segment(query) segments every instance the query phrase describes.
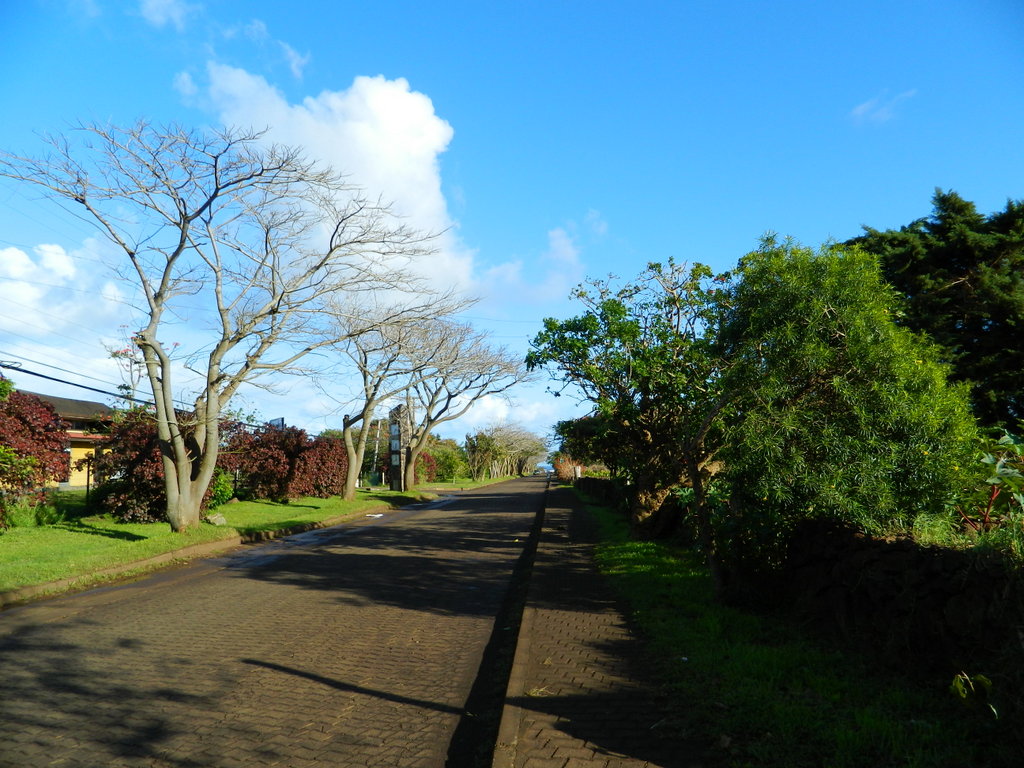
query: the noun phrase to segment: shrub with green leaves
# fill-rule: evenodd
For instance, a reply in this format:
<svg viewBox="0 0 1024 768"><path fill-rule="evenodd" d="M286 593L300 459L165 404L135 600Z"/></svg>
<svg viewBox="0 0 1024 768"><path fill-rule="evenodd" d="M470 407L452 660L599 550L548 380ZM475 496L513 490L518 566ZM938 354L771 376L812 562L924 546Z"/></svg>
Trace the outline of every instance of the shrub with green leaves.
<svg viewBox="0 0 1024 768"><path fill-rule="evenodd" d="M1024 559L1024 440L1012 434L1005 433L998 437L987 436L982 439L981 448L967 468L969 482L957 496L954 504L955 518L950 521L950 533L944 543L960 538L978 545L998 550L1019 561Z"/></svg>
<svg viewBox="0 0 1024 768"><path fill-rule="evenodd" d="M803 519L823 518L851 524L870 534L907 527L918 513L943 514L964 477L977 435L965 386L948 384L937 346L893 322L900 309L894 291L882 279L875 257L855 248L827 245L817 251L767 237L760 249L743 258L722 332L723 352L730 362L722 383L733 395L738 408L721 453L730 490L729 514L718 516L719 536L734 564L761 569L777 561L794 524Z"/></svg>

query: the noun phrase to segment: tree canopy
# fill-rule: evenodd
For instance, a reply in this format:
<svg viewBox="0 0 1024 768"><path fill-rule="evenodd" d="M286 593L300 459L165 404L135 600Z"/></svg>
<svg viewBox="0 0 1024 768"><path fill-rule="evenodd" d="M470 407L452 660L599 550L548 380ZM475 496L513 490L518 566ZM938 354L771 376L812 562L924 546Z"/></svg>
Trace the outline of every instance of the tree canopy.
<svg viewBox="0 0 1024 768"><path fill-rule="evenodd" d="M610 281L592 281L574 294L587 311L568 320L545 319L544 330L533 339L527 361L531 368L550 366L553 378L577 389L595 408L590 426L598 431L588 439L588 451L629 480L631 514L635 526L657 531L664 522L657 518L670 491L684 483L700 485L701 476L717 447L717 415L727 402L718 384L721 363L712 344L721 308L720 295L727 276L713 276L709 268L698 263L690 266L671 262L664 264L653 263L634 281L617 287Z"/></svg>
<svg viewBox="0 0 1024 768"><path fill-rule="evenodd" d="M1024 417L1024 388L1021 384L1024 365L1024 251L1024 201L1008 201L1005 208L986 217L954 191L935 190L932 214L892 231L865 227L865 234L850 241L879 256L884 277L906 298L900 322L915 331L926 333L945 349L943 357L953 365L952 379L971 382L972 409L982 425L1014 429Z"/></svg>
<svg viewBox="0 0 1024 768"><path fill-rule="evenodd" d="M759 566L779 555L778 548L798 521L814 517L843 522L870 533L906 525L919 513L942 513L975 447L976 430L963 386L948 386L938 346L894 323L898 302L894 290L883 281L875 256L852 247L828 246L815 250L769 238L741 261L720 338L723 356L730 361L721 385L733 395L738 410L728 424L721 454L730 500L729 512L718 528L733 559L753 559Z"/></svg>
<svg viewBox="0 0 1024 768"><path fill-rule="evenodd" d="M567 321L546 320L527 360L531 366L549 365L562 386L575 386L594 407L593 416L559 428L559 434L587 457L600 457L626 480L633 521L641 532L658 533L680 510L666 501L679 493L720 587L727 558L732 571L770 566L788 532L800 520L817 517L845 521L873 531L904 522L916 513L941 511L955 485L958 468L969 460L976 432L963 387L948 387L938 346L893 322L897 304L894 290L882 280L876 257L853 247L827 246L814 250L768 236L731 274L714 277L706 267L650 264L637 280L614 289L608 282L596 282L576 293L587 311Z"/></svg>

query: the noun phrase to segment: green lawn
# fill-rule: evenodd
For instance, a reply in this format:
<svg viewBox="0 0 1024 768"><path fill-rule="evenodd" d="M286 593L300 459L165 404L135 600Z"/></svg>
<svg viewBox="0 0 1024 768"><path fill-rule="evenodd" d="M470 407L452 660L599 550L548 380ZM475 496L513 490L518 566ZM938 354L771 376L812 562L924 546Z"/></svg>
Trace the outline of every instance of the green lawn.
<svg viewBox="0 0 1024 768"><path fill-rule="evenodd" d="M394 508L433 498L447 490L456 490L474 485L468 482L431 486L405 493L397 493L382 489L360 489L354 502L346 502L337 497L327 499L305 498L286 504L258 501L226 504L217 509L227 520L227 526L202 525L199 529L179 534L173 533L166 523L140 524L117 522L108 515L83 516L82 494L68 493L58 495L58 507L65 512L63 521L45 525L22 524L0 533L0 592L64 580L73 580L73 587L83 587L103 581L97 572L134 563L195 545L261 532L278 531L328 520L355 518L382 507Z"/></svg>
<svg viewBox="0 0 1024 768"><path fill-rule="evenodd" d="M848 768L988 766L1020 765L1020 746L1013 747L1017 730L1011 723L996 720L985 707L967 708L949 693L951 680L912 681L879 672L870 660L811 640L799 628L780 619L720 605L713 600L711 582L702 561L691 552L660 543L631 541L624 518L599 508L592 508L601 521L603 541L597 551L598 564L633 610L634 619L644 633L674 706L674 716L660 726L682 737L711 742L713 765Z"/></svg>

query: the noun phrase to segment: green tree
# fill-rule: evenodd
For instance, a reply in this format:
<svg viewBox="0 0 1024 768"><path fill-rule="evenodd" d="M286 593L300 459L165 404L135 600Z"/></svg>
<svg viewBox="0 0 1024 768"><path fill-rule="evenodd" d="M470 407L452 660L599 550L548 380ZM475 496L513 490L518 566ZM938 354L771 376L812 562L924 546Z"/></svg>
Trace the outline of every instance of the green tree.
<svg viewBox="0 0 1024 768"><path fill-rule="evenodd" d="M624 474L625 468L622 462L626 457L618 450L614 440L609 439L609 430L613 427L606 419L595 413L584 417L557 422L554 431L559 447L558 452L572 457L577 461L603 464L614 475Z"/></svg>
<svg viewBox="0 0 1024 768"><path fill-rule="evenodd" d="M882 278L876 257L854 247L826 246L817 251L767 237L760 248L742 260L721 334L721 353L731 361L721 384L736 396L737 417L730 420L722 455L730 497L729 513L717 521L721 545L735 564L756 569L772 565L796 522L810 518L838 519L871 533L906 524L919 513L943 513L973 452L977 431L969 410L966 387L948 385L939 347L894 322L898 298Z"/></svg>
<svg viewBox="0 0 1024 768"><path fill-rule="evenodd" d="M465 441L465 451L468 469L471 479L478 481L487 477L492 462L498 455L499 449L493 436L481 431L473 435L467 435Z"/></svg>
<svg viewBox="0 0 1024 768"><path fill-rule="evenodd" d="M1004 210L985 216L955 192L935 190L932 215L895 230L880 231L865 226L866 234L851 241L880 257L883 275L907 299L901 322L914 331L927 333L945 349L943 357L953 365L953 379L972 383L972 409L982 425L1013 429L1024 417L1024 387L1020 386L1024 364L1024 344L1020 343L1024 327L1024 201L1009 201Z"/></svg>
<svg viewBox="0 0 1024 768"><path fill-rule="evenodd" d="M443 482L454 482L457 478L466 476L467 468L464 449L454 440L449 438L441 438L431 435L431 439L428 444L426 450L434 459L436 467L436 480Z"/></svg>
<svg viewBox="0 0 1024 768"><path fill-rule="evenodd" d="M719 384L722 361L716 354L713 342L722 305L719 299L726 276L713 277L709 268L698 263L690 267L669 261L667 265L653 263L634 281L615 289L609 281L593 281L573 294L587 309L582 315L565 321L545 319L544 330L533 339L527 361L529 367L552 366L552 375L566 386L573 386L592 404L607 444L606 458L628 479L630 514L636 531L655 536L675 524L676 512L664 503L672 491L683 484L694 487L694 514L700 520L704 513L704 486L711 461L720 443L719 415L729 402ZM710 556L713 541L706 539ZM710 536L707 524L700 529Z"/></svg>

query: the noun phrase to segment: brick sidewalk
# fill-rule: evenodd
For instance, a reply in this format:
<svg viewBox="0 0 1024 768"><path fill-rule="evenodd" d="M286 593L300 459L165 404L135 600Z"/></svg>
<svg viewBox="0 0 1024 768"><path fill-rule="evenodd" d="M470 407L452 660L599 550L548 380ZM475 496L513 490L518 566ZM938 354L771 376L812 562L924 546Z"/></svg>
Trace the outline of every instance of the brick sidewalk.
<svg viewBox="0 0 1024 768"><path fill-rule="evenodd" d="M644 668L641 643L632 634L606 584L593 565L593 522L568 488L552 488L549 497L521 629L493 764L494 768L699 768L699 749L662 736L657 728L664 716L653 679Z"/></svg>

